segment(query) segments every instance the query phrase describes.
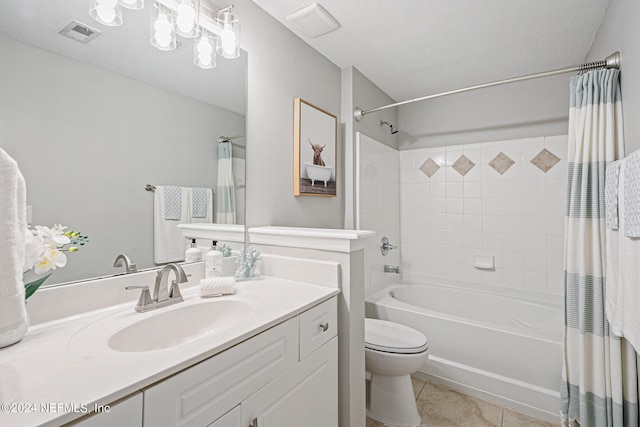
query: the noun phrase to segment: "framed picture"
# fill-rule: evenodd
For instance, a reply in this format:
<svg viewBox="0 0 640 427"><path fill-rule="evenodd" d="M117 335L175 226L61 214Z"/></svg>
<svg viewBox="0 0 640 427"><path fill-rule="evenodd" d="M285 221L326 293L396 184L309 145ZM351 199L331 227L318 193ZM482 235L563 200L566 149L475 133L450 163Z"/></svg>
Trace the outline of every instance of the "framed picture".
<svg viewBox="0 0 640 427"><path fill-rule="evenodd" d="M294 103L294 196L336 196L337 135L337 117L330 113L300 98L295 98Z"/></svg>

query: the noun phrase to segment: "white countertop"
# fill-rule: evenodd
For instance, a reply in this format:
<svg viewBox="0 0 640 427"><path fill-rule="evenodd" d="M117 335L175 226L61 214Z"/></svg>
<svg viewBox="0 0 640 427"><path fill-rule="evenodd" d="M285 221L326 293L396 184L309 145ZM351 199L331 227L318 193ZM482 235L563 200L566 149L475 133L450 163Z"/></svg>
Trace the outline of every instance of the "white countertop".
<svg viewBox="0 0 640 427"><path fill-rule="evenodd" d="M253 314L230 328L213 332L178 346L160 350L140 352L119 352L107 347L106 337L124 326L165 310L176 309L184 305L198 303L203 300L197 295L198 286L183 289L184 302L146 313L136 313L132 302L32 326L23 340L15 345L0 350L0 425L23 426L58 425L83 416L82 412L49 412L42 409L44 403L93 408L94 404L106 405L225 350L282 322L339 293L339 289L274 278L264 278L260 280L236 283L236 294L217 298L250 302L255 308ZM21 409L21 413L6 411Z"/></svg>

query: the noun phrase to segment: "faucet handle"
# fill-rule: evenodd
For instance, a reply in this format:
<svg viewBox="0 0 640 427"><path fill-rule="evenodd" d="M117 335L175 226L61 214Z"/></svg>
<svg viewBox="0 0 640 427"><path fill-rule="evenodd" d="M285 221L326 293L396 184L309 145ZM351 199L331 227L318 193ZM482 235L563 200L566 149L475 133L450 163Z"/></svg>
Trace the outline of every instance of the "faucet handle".
<svg viewBox="0 0 640 427"><path fill-rule="evenodd" d="M142 291L138 301L134 309L138 312L144 312L146 307L150 306L153 302L150 294L148 286L128 286L124 288L127 290L142 289Z"/></svg>
<svg viewBox="0 0 640 427"><path fill-rule="evenodd" d="M183 300L178 283L176 280L172 280L170 289L169 294L169 298L172 299L178 299Z"/></svg>

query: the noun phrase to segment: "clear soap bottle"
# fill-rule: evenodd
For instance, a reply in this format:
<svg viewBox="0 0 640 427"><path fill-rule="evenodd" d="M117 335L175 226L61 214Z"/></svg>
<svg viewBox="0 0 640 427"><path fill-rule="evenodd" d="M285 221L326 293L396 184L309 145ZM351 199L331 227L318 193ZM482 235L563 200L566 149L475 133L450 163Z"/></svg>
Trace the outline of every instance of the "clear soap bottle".
<svg viewBox="0 0 640 427"><path fill-rule="evenodd" d="M217 241L214 240L212 243L211 250L206 253L205 258L205 278L221 277L223 272L223 253L217 250Z"/></svg>

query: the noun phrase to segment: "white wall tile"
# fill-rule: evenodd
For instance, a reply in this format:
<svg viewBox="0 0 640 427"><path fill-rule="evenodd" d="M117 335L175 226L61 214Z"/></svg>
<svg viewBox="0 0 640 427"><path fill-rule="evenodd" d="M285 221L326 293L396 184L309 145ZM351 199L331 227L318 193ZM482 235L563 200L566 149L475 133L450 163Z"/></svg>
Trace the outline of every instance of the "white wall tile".
<svg viewBox="0 0 640 427"><path fill-rule="evenodd" d="M509 269L505 267L502 272L503 276L503 285L516 288L524 288L524 271L520 270L515 270Z"/></svg>
<svg viewBox="0 0 640 427"><path fill-rule="evenodd" d="M564 200L566 189L566 159L567 135L403 151L394 157L388 154L394 150L381 144L365 157L365 164L370 167L367 182L362 183L360 196L361 212L360 223L367 223L394 236L402 245L402 266L405 271L495 285L524 288L557 294L563 293ZM530 160L545 147L563 160L546 173L531 164ZM514 160L515 164L502 175L487 165L500 151ZM490 254L495 257L496 267L493 271L483 271L473 267L473 254ZM463 177L450 166L463 154L476 165ZM418 168L429 156L442 167L430 178L422 173ZM376 281L377 271L372 267L371 278ZM377 250L374 244L369 252Z"/></svg>
<svg viewBox="0 0 640 427"><path fill-rule="evenodd" d="M463 229L467 231L482 232L482 215L475 215L467 214L466 210L465 208L465 213L463 216ZM466 209L466 203L465 206Z"/></svg>

